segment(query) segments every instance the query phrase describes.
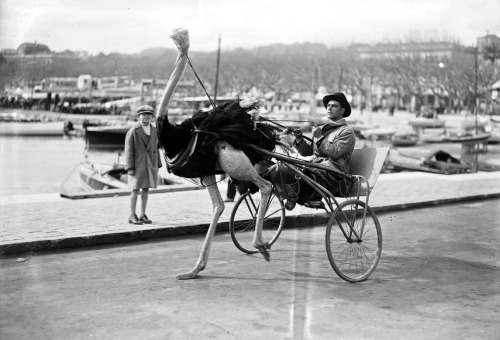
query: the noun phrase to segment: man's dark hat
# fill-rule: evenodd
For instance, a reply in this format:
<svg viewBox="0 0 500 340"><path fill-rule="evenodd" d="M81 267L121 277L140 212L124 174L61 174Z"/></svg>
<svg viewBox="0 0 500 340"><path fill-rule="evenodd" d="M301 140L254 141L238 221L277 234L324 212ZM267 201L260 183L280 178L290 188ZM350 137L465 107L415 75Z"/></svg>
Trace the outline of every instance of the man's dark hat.
<svg viewBox="0 0 500 340"><path fill-rule="evenodd" d="M154 115L155 113L155 112L154 108L148 105L142 105L137 109L137 113L138 115L143 114L149 114Z"/></svg>
<svg viewBox="0 0 500 340"><path fill-rule="evenodd" d="M343 117L346 117L350 116L351 112L351 107L347 99L343 93L339 92L338 92L331 95L327 95L323 97L323 103L325 107L326 108L329 101L334 100L340 103L340 104L344 109Z"/></svg>

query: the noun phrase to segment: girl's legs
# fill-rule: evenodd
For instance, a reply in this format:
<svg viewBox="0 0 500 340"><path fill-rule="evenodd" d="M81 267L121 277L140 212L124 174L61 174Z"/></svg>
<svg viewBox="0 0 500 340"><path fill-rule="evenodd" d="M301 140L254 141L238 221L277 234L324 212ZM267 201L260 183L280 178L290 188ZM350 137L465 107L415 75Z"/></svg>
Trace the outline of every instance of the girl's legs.
<svg viewBox="0 0 500 340"><path fill-rule="evenodd" d="M139 190L138 189L134 189L131 191L130 208L130 212L129 223L134 224L143 224L143 222L139 220L136 214L136 209L138 193Z"/></svg>
<svg viewBox="0 0 500 340"><path fill-rule="evenodd" d="M136 208L138 196L139 189L134 189L131 191L130 210L130 215L133 216L136 214Z"/></svg>
<svg viewBox="0 0 500 340"><path fill-rule="evenodd" d="M148 198L149 190L149 188L142 188L141 201L141 216L146 215L146 210Z"/></svg>

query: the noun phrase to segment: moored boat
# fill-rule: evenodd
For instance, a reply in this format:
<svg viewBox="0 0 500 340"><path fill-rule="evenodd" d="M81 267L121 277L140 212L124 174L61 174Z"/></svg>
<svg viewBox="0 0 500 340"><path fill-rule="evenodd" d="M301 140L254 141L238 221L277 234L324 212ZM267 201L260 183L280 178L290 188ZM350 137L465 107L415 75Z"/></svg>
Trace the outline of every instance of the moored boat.
<svg viewBox="0 0 500 340"><path fill-rule="evenodd" d="M417 171L441 174L454 174L471 172L472 167L469 163L464 162L445 151L441 150L415 150L409 151L391 150L386 165L394 171Z"/></svg>
<svg viewBox="0 0 500 340"><path fill-rule="evenodd" d="M377 140L390 140L395 135L396 131L394 128L374 128L370 129L364 130L360 132L365 138L369 138Z"/></svg>
<svg viewBox="0 0 500 340"><path fill-rule="evenodd" d="M417 117L419 118L414 118L409 120L408 124L414 128L416 130L421 130L431 128L444 128L445 126L445 121L438 118L427 118Z"/></svg>
<svg viewBox="0 0 500 340"><path fill-rule="evenodd" d="M392 145L396 147L401 147L412 146L416 145L419 140L419 136L415 133L413 132L409 132L411 133L396 133L393 137L392 141Z"/></svg>
<svg viewBox="0 0 500 340"><path fill-rule="evenodd" d="M86 161L78 164L78 172L80 184L85 191L116 189L121 189L128 190L128 174L123 165ZM169 173L166 169L160 168L158 176L158 185L165 185L184 184L188 183L184 179Z"/></svg>
<svg viewBox="0 0 500 340"><path fill-rule="evenodd" d="M123 166L118 166L109 164L95 163L88 161L86 161L79 164L78 168L78 172L80 183L83 189L87 191L113 189L127 189L127 178L126 180L127 173Z"/></svg>
<svg viewBox="0 0 500 340"><path fill-rule="evenodd" d="M491 137L491 133L478 133L462 132L459 132L455 133L448 133L445 137L444 135L443 141L447 142L460 143L483 142L487 142L487 140Z"/></svg>
<svg viewBox="0 0 500 340"><path fill-rule="evenodd" d="M53 121L49 122L39 121L34 121L30 122L26 121L0 121L0 136L34 136L39 137L62 136L64 128L64 122L60 121Z"/></svg>
<svg viewBox="0 0 500 340"><path fill-rule="evenodd" d="M110 126L94 126L86 128L85 137L87 145L91 148L107 148L120 149L124 147L125 143L125 138L127 131L134 125L130 124L124 124L126 125Z"/></svg>

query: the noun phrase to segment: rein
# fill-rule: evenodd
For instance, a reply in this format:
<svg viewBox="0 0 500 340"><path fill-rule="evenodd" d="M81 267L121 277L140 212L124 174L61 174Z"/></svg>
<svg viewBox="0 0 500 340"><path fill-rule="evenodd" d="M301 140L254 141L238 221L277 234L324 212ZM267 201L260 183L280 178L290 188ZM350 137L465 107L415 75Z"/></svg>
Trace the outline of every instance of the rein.
<svg viewBox="0 0 500 340"><path fill-rule="evenodd" d="M294 133L299 132L301 132L301 130L287 127L281 124L275 122L280 121L293 121L291 120L270 120L270 119L259 116L259 120L262 120L270 122L288 131L290 131ZM312 139L306 136L302 135L303 138L312 142ZM307 121L294 121L297 122L309 122Z"/></svg>
<svg viewBox="0 0 500 340"><path fill-rule="evenodd" d="M190 60L189 56L186 53L187 61L188 63L194 73L196 77L206 94L211 104L214 109L216 108L216 106L214 102L208 93L204 85L194 68L191 61Z"/></svg>

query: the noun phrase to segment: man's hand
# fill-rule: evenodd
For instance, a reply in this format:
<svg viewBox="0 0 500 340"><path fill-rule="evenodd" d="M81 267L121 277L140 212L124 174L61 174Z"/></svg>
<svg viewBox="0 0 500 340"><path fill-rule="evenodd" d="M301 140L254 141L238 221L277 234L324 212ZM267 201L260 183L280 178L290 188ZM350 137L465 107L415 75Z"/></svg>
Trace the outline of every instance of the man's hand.
<svg viewBox="0 0 500 340"><path fill-rule="evenodd" d="M301 142L303 137L302 130L300 129L295 129L292 131L295 137L297 143Z"/></svg>
<svg viewBox="0 0 500 340"><path fill-rule="evenodd" d="M135 175L135 170L128 170L128 175L133 176Z"/></svg>

